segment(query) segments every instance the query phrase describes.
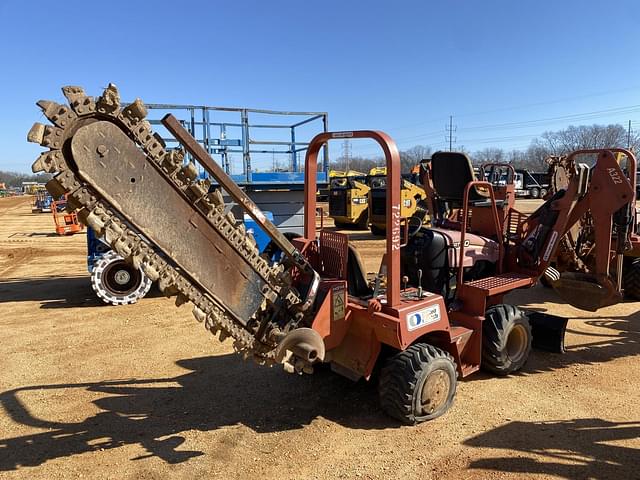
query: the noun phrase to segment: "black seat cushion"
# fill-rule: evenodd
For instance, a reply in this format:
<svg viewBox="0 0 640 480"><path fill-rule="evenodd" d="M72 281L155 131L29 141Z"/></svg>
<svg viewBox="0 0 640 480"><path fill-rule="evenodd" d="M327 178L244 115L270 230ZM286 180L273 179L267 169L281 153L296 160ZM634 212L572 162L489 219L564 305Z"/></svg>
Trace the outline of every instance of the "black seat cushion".
<svg viewBox="0 0 640 480"><path fill-rule="evenodd" d="M347 273L348 291L349 295L357 297L368 297L372 295L372 290L368 284L361 259L359 254L355 248L351 245L349 245L347 268Z"/></svg>

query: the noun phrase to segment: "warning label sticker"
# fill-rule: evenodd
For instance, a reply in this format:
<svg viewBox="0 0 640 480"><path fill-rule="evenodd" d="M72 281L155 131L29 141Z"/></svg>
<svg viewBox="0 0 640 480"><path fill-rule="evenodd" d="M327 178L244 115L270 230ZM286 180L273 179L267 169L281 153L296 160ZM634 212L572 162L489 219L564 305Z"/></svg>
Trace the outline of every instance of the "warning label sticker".
<svg viewBox="0 0 640 480"><path fill-rule="evenodd" d="M345 318L346 296L346 292L344 286L337 286L332 289L332 321L342 320Z"/></svg>

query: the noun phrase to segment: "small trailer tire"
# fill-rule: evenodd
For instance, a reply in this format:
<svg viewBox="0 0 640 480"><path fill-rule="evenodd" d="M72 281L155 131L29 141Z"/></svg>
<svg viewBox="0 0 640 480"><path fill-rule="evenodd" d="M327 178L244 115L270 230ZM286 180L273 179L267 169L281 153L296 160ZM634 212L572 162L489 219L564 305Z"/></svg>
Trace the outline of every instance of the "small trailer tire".
<svg viewBox="0 0 640 480"><path fill-rule="evenodd" d="M151 287L152 281L141 269L137 269L127 262L114 251L111 250L107 252L95 262L91 275L91 286L98 297L106 304L118 305L131 304L135 303L146 295Z"/></svg>

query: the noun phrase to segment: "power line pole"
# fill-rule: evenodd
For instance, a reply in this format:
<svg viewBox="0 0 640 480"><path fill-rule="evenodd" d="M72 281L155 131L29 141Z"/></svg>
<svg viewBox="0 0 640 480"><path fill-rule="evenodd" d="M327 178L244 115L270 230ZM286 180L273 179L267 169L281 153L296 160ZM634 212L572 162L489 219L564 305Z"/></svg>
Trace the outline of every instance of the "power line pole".
<svg viewBox="0 0 640 480"><path fill-rule="evenodd" d="M350 140L346 139L343 141L342 150L342 154L345 164L345 170L348 171L350 166L351 156L352 151L351 149L351 145Z"/></svg>
<svg viewBox="0 0 640 480"><path fill-rule="evenodd" d="M629 120L628 122L628 126L627 143L627 148L630 148L631 132L631 120Z"/></svg>
<svg viewBox="0 0 640 480"><path fill-rule="evenodd" d="M453 125L452 120L453 116L450 116L450 120L448 125L445 126L445 130L447 134L446 138L445 136L445 141L449 140L448 141L449 145L449 151L452 151L452 147L453 143L458 139L453 137L453 133L457 130L457 125L455 126Z"/></svg>

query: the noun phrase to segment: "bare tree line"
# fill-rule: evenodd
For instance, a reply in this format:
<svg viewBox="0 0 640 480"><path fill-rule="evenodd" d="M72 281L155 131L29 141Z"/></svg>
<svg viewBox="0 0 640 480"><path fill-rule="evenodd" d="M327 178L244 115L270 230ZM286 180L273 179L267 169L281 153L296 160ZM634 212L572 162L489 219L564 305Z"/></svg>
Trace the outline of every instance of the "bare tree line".
<svg viewBox="0 0 640 480"><path fill-rule="evenodd" d="M464 146L459 146L457 150L467 153L475 164L480 164L488 162L509 162L517 168L524 168L534 171L546 171L544 160L551 155L562 155L580 149L623 147L629 146L637 152L640 148L640 134L632 132L629 136L627 129L620 124L600 125L592 125L570 126L565 129L554 131L546 131L532 141L526 149L517 149L507 150L494 147L490 147L470 153ZM418 145L400 152L401 163L403 172L407 172L423 158L429 158L434 150L429 145ZM367 173L371 167L383 165L384 160L381 156L373 157L351 157L348 165L351 169ZM336 170L345 170L345 163L343 158L338 158L331 166Z"/></svg>
<svg viewBox="0 0 640 480"><path fill-rule="evenodd" d="M27 174L15 172L8 171L4 171L0 170L0 183L4 183L8 187L21 187L22 182L33 181L43 183L48 181L52 176L48 174Z"/></svg>

